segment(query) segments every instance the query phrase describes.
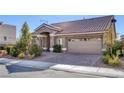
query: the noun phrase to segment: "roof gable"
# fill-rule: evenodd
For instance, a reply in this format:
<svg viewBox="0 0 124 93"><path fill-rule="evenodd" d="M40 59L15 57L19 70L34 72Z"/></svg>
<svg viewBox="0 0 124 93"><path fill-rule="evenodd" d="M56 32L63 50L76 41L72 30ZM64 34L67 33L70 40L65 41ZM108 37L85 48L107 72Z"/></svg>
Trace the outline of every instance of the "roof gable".
<svg viewBox="0 0 124 93"><path fill-rule="evenodd" d="M50 25L43 23L43 24L36 28L35 31L36 31L44 27L48 28L49 29L57 31L61 31L61 28L51 25Z"/></svg>

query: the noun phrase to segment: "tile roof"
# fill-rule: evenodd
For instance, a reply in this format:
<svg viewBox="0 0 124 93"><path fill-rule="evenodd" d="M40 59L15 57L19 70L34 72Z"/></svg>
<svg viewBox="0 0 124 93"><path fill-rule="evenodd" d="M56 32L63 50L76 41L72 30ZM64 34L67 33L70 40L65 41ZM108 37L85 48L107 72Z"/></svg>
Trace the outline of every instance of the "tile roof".
<svg viewBox="0 0 124 93"><path fill-rule="evenodd" d="M119 36L122 38L124 38L124 35Z"/></svg>
<svg viewBox="0 0 124 93"><path fill-rule="evenodd" d="M114 16L103 16L105 17L100 17L88 19L86 19L74 21L62 22L60 23L50 24L56 27L58 27L62 29L62 31L60 31L56 34L66 34L75 33L79 33L94 32L99 32L104 31L110 28L111 24L114 19Z"/></svg>
<svg viewBox="0 0 124 93"><path fill-rule="evenodd" d="M39 30L42 26L43 28L43 26L48 28L51 29L59 31L61 31L61 28L51 25L44 23L43 24L36 28L35 31Z"/></svg>

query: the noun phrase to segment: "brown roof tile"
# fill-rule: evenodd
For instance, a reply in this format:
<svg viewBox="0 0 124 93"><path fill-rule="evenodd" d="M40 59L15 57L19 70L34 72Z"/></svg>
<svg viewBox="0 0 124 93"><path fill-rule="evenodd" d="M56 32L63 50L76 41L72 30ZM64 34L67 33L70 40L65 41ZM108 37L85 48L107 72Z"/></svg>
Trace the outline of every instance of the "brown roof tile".
<svg viewBox="0 0 124 93"><path fill-rule="evenodd" d="M63 30L57 33L58 34L62 34L77 33L82 33L91 32L104 31L108 29L111 25L112 21L114 18L114 16L103 16L105 17L100 17L88 19L74 21L64 22L60 23L50 24L56 27L58 27L62 29Z"/></svg>
<svg viewBox="0 0 124 93"><path fill-rule="evenodd" d="M119 36L122 38L124 38L124 35Z"/></svg>

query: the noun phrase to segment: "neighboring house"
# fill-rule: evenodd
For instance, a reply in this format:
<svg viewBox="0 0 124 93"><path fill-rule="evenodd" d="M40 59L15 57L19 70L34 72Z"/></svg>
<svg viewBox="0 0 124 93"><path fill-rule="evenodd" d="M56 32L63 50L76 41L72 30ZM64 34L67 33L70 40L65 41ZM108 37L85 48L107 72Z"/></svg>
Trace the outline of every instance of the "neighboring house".
<svg viewBox="0 0 124 93"><path fill-rule="evenodd" d="M121 35L121 40L123 40L124 42L124 35Z"/></svg>
<svg viewBox="0 0 124 93"><path fill-rule="evenodd" d="M33 38L33 42L35 42L39 45L45 50L49 50L52 51L53 49L53 45L58 44L62 45L62 50L67 52L76 53L94 54L101 54L103 49L106 47L106 44L113 44L115 40L116 36L115 24L116 20L115 21L114 16L106 16L102 17L94 18L91 19L87 19L72 21L58 23L52 24L43 24L37 28L35 30L32 34L34 39Z"/></svg>
<svg viewBox="0 0 124 93"><path fill-rule="evenodd" d="M11 44L12 45L16 43L16 26L6 24L0 23L0 46Z"/></svg>
<svg viewBox="0 0 124 93"><path fill-rule="evenodd" d="M120 38L121 41L124 41L124 35L121 35ZM123 55L124 53L124 47L122 48L123 50Z"/></svg>

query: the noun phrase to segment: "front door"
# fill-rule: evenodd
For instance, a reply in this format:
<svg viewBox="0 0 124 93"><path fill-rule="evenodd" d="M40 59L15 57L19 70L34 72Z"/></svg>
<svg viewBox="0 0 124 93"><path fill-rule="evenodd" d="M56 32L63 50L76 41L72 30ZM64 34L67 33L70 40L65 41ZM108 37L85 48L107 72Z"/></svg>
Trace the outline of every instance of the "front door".
<svg viewBox="0 0 124 93"><path fill-rule="evenodd" d="M51 36L47 35L47 48L48 52L50 48L50 37Z"/></svg>
<svg viewBox="0 0 124 93"><path fill-rule="evenodd" d="M41 34L42 36L42 40L41 41L43 50L45 50L49 51L50 45L50 37L48 32L45 32Z"/></svg>

